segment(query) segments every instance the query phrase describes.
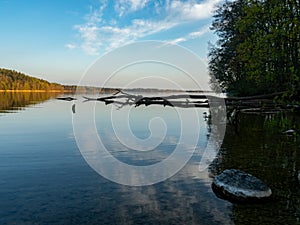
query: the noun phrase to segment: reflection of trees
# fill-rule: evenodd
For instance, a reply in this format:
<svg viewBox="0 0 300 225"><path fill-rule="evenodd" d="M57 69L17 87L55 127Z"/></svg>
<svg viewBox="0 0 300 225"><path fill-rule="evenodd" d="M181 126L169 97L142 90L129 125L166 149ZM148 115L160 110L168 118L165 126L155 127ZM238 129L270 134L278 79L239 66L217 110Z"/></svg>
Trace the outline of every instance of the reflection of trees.
<svg viewBox="0 0 300 225"><path fill-rule="evenodd" d="M204 120L206 121L207 125L207 133L208 131L207 139L208 143L207 144L204 152L203 152L199 166L199 170L202 171L207 169L212 161L215 159L219 149L220 149L224 136L226 128L226 109L225 104L211 97L209 97L210 108L209 109L209 115L205 114L204 115Z"/></svg>
<svg viewBox="0 0 300 225"><path fill-rule="evenodd" d="M300 196L299 183L297 179L297 174L300 167L300 155L296 153L299 149L299 140L294 136L287 136L281 132L285 129L292 128L298 130L300 118L294 115L286 115L278 114L277 116L248 114L239 114L239 122L238 133L236 133L236 128L232 125L228 125L222 146L216 158L210 166L210 173L214 176L226 169L236 168L252 174L267 183L271 188L273 192L273 197L271 202L261 205L250 206L248 205L233 205L233 219L236 224L295 224L300 215L299 204L300 206Z"/></svg>
<svg viewBox="0 0 300 225"><path fill-rule="evenodd" d="M35 104L42 102L54 97L58 96L60 93L46 92L0 92L0 109L1 111L12 110L19 110L28 105Z"/></svg>

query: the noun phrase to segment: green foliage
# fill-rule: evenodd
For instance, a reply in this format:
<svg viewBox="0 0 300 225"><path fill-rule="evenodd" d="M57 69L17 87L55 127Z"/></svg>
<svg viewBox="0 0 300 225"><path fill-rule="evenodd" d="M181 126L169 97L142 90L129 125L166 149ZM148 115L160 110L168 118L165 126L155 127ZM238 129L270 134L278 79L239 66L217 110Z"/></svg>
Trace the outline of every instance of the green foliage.
<svg viewBox="0 0 300 225"><path fill-rule="evenodd" d="M0 68L0 90L46 90L44 91L53 90L59 90L63 91L64 89L65 88L61 85L56 83L51 83L47 81L29 76L28 76L24 74L13 70L3 69Z"/></svg>
<svg viewBox="0 0 300 225"><path fill-rule="evenodd" d="M269 129L269 132L274 132L278 133L283 132L290 129L297 129L293 116L290 115L285 113L281 113L283 114L279 114L267 115L265 118L264 125L266 129Z"/></svg>
<svg viewBox="0 0 300 225"><path fill-rule="evenodd" d="M219 37L217 44L210 47L209 61L210 72L215 81L220 82L222 90L232 94L242 96L261 94L284 91L288 91L290 95L295 95L300 88L300 62L299 58L300 50L300 2L292 0L237 0L235 1L227 1L218 7L216 11L211 29L214 30Z"/></svg>

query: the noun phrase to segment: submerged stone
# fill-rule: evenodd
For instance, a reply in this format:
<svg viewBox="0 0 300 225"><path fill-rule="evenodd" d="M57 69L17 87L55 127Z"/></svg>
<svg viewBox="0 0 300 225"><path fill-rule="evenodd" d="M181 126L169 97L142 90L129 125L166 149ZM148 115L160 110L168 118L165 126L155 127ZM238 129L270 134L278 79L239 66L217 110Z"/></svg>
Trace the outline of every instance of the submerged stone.
<svg viewBox="0 0 300 225"><path fill-rule="evenodd" d="M219 197L228 200L232 202L239 202L243 203L252 202L256 202L264 200L270 197L272 193L271 189L263 182L259 179L249 174L239 170L233 169L223 171L220 175L215 177L212 184L212 188L215 194Z"/></svg>
<svg viewBox="0 0 300 225"><path fill-rule="evenodd" d="M296 131L292 129L288 130L281 133L288 135L292 135L296 133Z"/></svg>

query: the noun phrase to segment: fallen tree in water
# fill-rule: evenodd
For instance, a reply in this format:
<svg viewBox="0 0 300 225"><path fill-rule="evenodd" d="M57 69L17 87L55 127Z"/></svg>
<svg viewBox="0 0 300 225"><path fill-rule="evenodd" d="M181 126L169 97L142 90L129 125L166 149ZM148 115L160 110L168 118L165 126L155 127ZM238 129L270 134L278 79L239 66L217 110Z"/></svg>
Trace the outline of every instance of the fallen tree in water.
<svg viewBox="0 0 300 225"><path fill-rule="evenodd" d="M86 101L100 101L106 104L114 104L121 108L127 105L137 107L142 105L146 106L153 105L158 105L174 107L187 108L201 107L202 108L209 108L211 104L224 104L225 102L226 107L233 109L237 109L240 111L251 112L278 111L300 107L297 104L289 105L281 103L276 103L275 99L280 98L285 94L285 92L281 92L263 95L254 96L246 97L222 97L210 95L198 94L177 94L162 96L145 96L141 94L133 94L127 93L121 90L117 90L117 92L112 95L103 97L96 98L84 97Z"/></svg>
<svg viewBox="0 0 300 225"><path fill-rule="evenodd" d="M116 89L117 91L111 95L95 98L87 97L83 96L84 102L91 101L97 101L104 102L106 105L113 104L120 108L127 106L134 106L136 107L141 106L158 105L183 108L208 108L212 106L226 106L229 113L236 112L259 113L273 113L288 110L300 110L300 106L297 104L287 104L282 101L277 101L277 99L281 99L288 93L284 92L280 92L269 94L245 97L222 97L217 95L193 94L188 94L184 92L176 94L161 96L147 96L140 94L133 94L127 93L120 89ZM71 97L56 98L60 100L72 101L77 99Z"/></svg>
<svg viewBox="0 0 300 225"><path fill-rule="evenodd" d="M142 105L146 106L153 105L158 105L174 107L187 108L201 107L205 108L209 108L209 103L208 96L204 95L193 95L183 94L164 96L155 96L149 97L138 94L136 95L127 93L119 89L114 95L103 97L96 98L84 97L86 101L100 101L106 104L116 104L120 108L124 107L124 106L128 105L137 107Z"/></svg>

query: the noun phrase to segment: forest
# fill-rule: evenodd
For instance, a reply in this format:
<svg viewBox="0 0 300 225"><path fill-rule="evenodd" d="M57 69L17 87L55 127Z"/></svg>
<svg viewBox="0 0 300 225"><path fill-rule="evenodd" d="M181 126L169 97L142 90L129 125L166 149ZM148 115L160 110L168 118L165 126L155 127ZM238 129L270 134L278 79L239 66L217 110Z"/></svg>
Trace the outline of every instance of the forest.
<svg viewBox="0 0 300 225"><path fill-rule="evenodd" d="M116 88L106 88L87 86L68 85L64 85L56 83L51 83L45 80L36 78L17 71L8 69L0 68L0 91L49 91L75 93L76 91L79 93L87 93L91 94L106 93L112 93L116 92Z"/></svg>
<svg viewBox="0 0 300 225"><path fill-rule="evenodd" d="M29 76L17 71L0 68L0 90L41 90L50 91L50 90L63 91L65 87L61 85L56 83L51 83L45 80L36 78Z"/></svg>
<svg viewBox="0 0 300 225"><path fill-rule="evenodd" d="M212 87L216 89L216 83L220 84L222 91L234 96L243 96L260 95L280 92L284 92L286 97L295 97L299 96L300 84L300 62L299 58L300 52L300 1L296 0L236 0L234 1L226 1L222 4L218 6L215 12L211 29L218 35L218 41L209 47L209 65Z"/></svg>

